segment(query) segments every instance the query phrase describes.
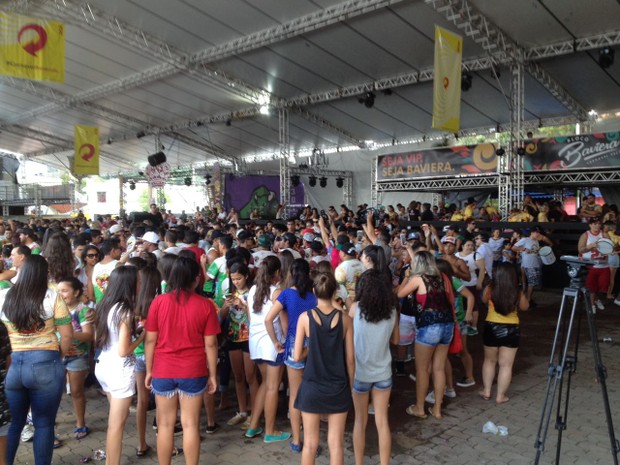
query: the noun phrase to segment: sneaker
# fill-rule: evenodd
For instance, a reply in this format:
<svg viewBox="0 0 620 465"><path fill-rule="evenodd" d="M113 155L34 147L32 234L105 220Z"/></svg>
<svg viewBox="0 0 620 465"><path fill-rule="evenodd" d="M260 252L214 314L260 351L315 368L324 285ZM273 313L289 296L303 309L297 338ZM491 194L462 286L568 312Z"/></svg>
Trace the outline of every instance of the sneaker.
<svg viewBox="0 0 620 465"><path fill-rule="evenodd" d="M281 434L277 435L265 435L263 441L265 443L273 443L282 441L286 441L291 438L291 433L287 432L282 432Z"/></svg>
<svg viewBox="0 0 620 465"><path fill-rule="evenodd" d="M476 327L468 325L466 329L467 331L467 335L470 336L474 336L479 334L479 333Z"/></svg>
<svg viewBox="0 0 620 465"><path fill-rule="evenodd" d="M430 404L435 404L435 400L434 391L430 391L427 395L425 399L426 402Z"/></svg>
<svg viewBox="0 0 620 465"><path fill-rule="evenodd" d="M370 415L374 415L375 413L374 407L371 403L368 408L368 414Z"/></svg>
<svg viewBox="0 0 620 465"><path fill-rule="evenodd" d="M595 304L599 311L600 310L604 310L605 308L605 307L601 300L597 299L595 302Z"/></svg>
<svg viewBox="0 0 620 465"><path fill-rule="evenodd" d="M27 423L24 427L21 433L21 441L24 442L28 442L33 439L34 435L34 426L30 424Z"/></svg>
<svg viewBox="0 0 620 465"><path fill-rule="evenodd" d="M459 381L455 384L459 387L466 388L474 386L476 384L475 380L469 380L466 378L464 378Z"/></svg>
<svg viewBox="0 0 620 465"><path fill-rule="evenodd" d="M214 425L207 426L206 429L206 434L213 434L220 428L219 424L215 423L214 424Z"/></svg>
<svg viewBox="0 0 620 465"><path fill-rule="evenodd" d="M450 389L446 388L444 394L445 397L450 398L455 398L456 396L456 392L454 389Z"/></svg>
<svg viewBox="0 0 620 465"><path fill-rule="evenodd" d="M409 377L412 381L416 382L416 378L417 379L415 374L411 373L409 376Z"/></svg>
<svg viewBox="0 0 620 465"><path fill-rule="evenodd" d="M237 412L227 423L228 426L234 426L247 421L248 417L247 412L245 415L241 413Z"/></svg>
<svg viewBox="0 0 620 465"><path fill-rule="evenodd" d="M616 305L619 305L620 307L620 300L616 299L612 302Z"/></svg>
<svg viewBox="0 0 620 465"><path fill-rule="evenodd" d="M426 402L430 404L435 404L435 400L434 391L430 391L427 395L425 399ZM454 389L450 389L446 388L444 392L445 397L450 398L454 398L456 397L456 393Z"/></svg>
<svg viewBox="0 0 620 465"><path fill-rule="evenodd" d="M243 430L248 430L250 427L251 421L251 417L252 416L248 415L243 423L240 427Z"/></svg>
<svg viewBox="0 0 620 465"><path fill-rule="evenodd" d="M247 430L244 435L245 437L249 438L253 438L262 434L263 432L263 428L261 427L259 427L255 429L247 429Z"/></svg>

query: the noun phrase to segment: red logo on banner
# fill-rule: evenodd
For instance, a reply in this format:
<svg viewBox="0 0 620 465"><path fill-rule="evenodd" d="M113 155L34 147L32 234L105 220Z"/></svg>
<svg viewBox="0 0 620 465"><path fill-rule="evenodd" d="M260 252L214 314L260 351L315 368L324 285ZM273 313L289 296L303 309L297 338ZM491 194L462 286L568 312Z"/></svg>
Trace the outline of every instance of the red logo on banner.
<svg viewBox="0 0 620 465"><path fill-rule="evenodd" d="M80 147L79 152L81 159L87 162L94 156L95 152L95 147L91 144L84 144Z"/></svg>
<svg viewBox="0 0 620 465"><path fill-rule="evenodd" d="M36 57L36 53L44 48L47 42L47 33L43 27L39 25L35 24L27 24L21 28L18 34L18 41L26 52ZM35 40L32 40L24 44L21 44L22 36L28 31L33 31L37 36Z"/></svg>

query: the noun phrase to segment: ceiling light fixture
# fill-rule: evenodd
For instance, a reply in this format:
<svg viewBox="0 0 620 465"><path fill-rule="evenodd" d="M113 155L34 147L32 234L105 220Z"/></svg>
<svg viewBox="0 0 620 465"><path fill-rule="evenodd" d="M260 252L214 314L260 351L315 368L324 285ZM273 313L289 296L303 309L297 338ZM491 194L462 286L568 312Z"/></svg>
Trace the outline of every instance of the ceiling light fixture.
<svg viewBox="0 0 620 465"><path fill-rule="evenodd" d="M344 178L340 177L336 178L336 184L338 188L342 188L344 184Z"/></svg>
<svg viewBox="0 0 620 465"><path fill-rule="evenodd" d="M472 82L473 76L468 72L466 72L462 74L461 83L461 91L466 92L470 90L472 86Z"/></svg>
<svg viewBox="0 0 620 465"><path fill-rule="evenodd" d="M506 152L504 151L506 150L501 147L500 147L496 150L496 154L499 158L500 157L504 156Z"/></svg>
<svg viewBox="0 0 620 465"><path fill-rule="evenodd" d="M604 47L599 51L598 64L602 69L606 69L613 65L615 56L615 50L610 47Z"/></svg>
<svg viewBox="0 0 620 465"><path fill-rule="evenodd" d="M192 181L191 177L185 177L184 182L184 183L186 186L190 186L192 185Z"/></svg>
<svg viewBox="0 0 620 465"><path fill-rule="evenodd" d="M373 92L369 91L362 97L358 97L358 103L363 104L368 108L372 108L374 105L376 96Z"/></svg>
<svg viewBox="0 0 620 465"><path fill-rule="evenodd" d="M291 184L293 187L298 187L300 183L300 176L296 175L290 176Z"/></svg>
<svg viewBox="0 0 620 465"><path fill-rule="evenodd" d="M323 177L319 178L320 187L323 188L325 188L327 185L327 179L326 177Z"/></svg>
<svg viewBox="0 0 620 465"><path fill-rule="evenodd" d="M315 187L317 182L317 177L313 175L309 176L309 183L310 187Z"/></svg>

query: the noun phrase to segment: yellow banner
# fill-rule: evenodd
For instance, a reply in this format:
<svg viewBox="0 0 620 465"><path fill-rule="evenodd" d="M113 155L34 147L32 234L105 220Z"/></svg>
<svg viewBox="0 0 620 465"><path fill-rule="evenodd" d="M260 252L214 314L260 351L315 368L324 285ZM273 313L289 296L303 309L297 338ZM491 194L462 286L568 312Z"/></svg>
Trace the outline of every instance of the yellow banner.
<svg viewBox="0 0 620 465"><path fill-rule="evenodd" d="M432 127L454 133L459 131L460 127L461 68L462 56L462 38L436 25L435 32L434 70L433 113Z"/></svg>
<svg viewBox="0 0 620 465"><path fill-rule="evenodd" d="M65 79L65 30L64 23L0 12L0 74L24 79L54 81L63 83Z"/></svg>
<svg viewBox="0 0 620 465"><path fill-rule="evenodd" d="M75 135L74 143L75 149L74 159L72 168L75 175L99 175L99 129L96 127L92 127L76 125L74 129Z"/></svg>

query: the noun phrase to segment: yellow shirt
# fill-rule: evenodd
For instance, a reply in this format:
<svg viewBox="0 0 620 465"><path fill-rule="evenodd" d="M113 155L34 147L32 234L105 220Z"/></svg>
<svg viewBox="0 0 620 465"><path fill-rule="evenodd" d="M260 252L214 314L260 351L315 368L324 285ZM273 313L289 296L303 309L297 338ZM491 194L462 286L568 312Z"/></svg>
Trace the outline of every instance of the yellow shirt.
<svg viewBox="0 0 620 465"><path fill-rule="evenodd" d="M507 315L503 315L496 312L492 300L489 300L488 305L488 313L485 321L492 323L505 324L519 324L519 319L517 310L512 312Z"/></svg>

